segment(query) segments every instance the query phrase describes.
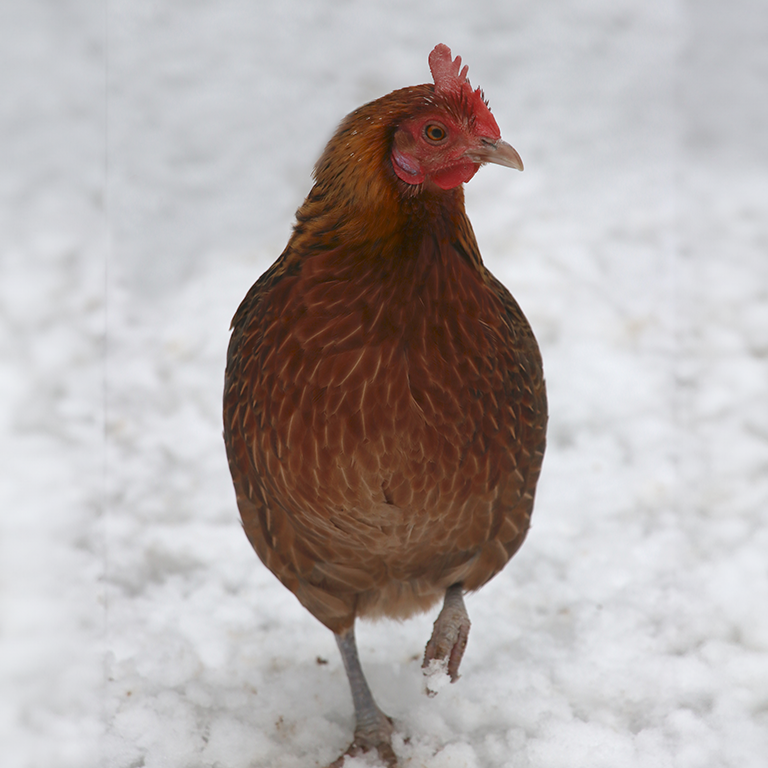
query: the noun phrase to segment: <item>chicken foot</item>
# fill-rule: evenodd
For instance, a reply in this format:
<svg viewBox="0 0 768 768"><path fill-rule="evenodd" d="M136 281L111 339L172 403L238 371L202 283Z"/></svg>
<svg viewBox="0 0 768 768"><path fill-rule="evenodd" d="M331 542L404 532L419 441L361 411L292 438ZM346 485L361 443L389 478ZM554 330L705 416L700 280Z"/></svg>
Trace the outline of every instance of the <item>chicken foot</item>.
<svg viewBox="0 0 768 768"><path fill-rule="evenodd" d="M353 626L343 634L335 634L335 638L340 651L350 686L355 713L356 723L354 739L348 750L328 767L341 768L346 757L376 750L388 768L396 768L397 760L391 744L391 738L394 728L391 720L377 705L365 678L358 656Z"/></svg>
<svg viewBox="0 0 768 768"><path fill-rule="evenodd" d="M459 677L458 670L465 650L471 625L463 599L463 588L461 584L455 584L447 589L443 606L435 622L432 635L426 647L422 667L426 676L434 671L436 662L448 673L453 684Z"/></svg>

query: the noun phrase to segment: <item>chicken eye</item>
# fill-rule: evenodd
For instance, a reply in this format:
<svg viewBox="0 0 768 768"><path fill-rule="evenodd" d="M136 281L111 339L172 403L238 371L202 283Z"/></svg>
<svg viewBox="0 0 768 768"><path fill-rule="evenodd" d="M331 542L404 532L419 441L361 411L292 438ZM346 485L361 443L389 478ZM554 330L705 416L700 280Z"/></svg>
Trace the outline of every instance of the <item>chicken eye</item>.
<svg viewBox="0 0 768 768"><path fill-rule="evenodd" d="M435 123L430 123L425 126L424 131L426 138L433 142L439 142L445 139L447 135L447 132L445 128L439 124Z"/></svg>

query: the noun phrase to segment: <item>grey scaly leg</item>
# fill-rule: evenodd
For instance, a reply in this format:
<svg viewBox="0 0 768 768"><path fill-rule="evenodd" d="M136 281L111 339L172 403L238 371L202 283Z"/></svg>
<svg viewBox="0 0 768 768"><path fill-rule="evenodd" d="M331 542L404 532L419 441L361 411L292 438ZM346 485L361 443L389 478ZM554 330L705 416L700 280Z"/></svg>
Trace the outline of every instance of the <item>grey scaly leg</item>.
<svg viewBox="0 0 768 768"><path fill-rule="evenodd" d="M391 745L391 737L394 729L390 718L383 713L376 703L365 678L358 656L353 625L346 633L335 635L349 682L354 706L356 723L354 740L345 754L329 768L343 765L345 755L352 756L375 749L388 766L393 767L397 765L396 757Z"/></svg>

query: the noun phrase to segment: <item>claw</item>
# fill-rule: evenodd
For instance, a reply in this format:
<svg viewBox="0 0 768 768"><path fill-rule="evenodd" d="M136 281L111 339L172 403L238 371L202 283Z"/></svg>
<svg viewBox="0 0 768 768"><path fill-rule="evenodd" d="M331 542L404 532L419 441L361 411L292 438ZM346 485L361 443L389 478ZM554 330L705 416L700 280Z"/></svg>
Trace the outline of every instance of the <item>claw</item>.
<svg viewBox="0 0 768 768"><path fill-rule="evenodd" d="M374 746L365 746L359 743L357 738L343 754L326 768L343 768L345 762L347 757L356 757L368 753L374 749L381 760L387 768L398 768L399 764L397 758L391 745L388 741L384 741Z"/></svg>

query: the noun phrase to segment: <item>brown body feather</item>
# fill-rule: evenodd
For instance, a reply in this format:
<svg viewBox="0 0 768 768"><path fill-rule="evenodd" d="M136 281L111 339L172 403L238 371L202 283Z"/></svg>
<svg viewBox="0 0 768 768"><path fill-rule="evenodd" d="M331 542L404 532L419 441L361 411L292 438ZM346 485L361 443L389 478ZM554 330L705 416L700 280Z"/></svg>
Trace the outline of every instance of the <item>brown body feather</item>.
<svg viewBox="0 0 768 768"><path fill-rule="evenodd" d="M474 591L502 569L526 536L545 445L546 400L540 355L532 331L512 295L484 268L464 206L462 190L410 189L394 176L388 154L396 124L416 108L432 104L432 85L399 90L356 111L344 121L316 167L316 183L299 212L294 233L282 256L252 287L235 315L228 355L224 403L225 442L245 532L260 558L311 613L337 634L350 628L356 616L405 616L432 606L453 583Z"/></svg>

